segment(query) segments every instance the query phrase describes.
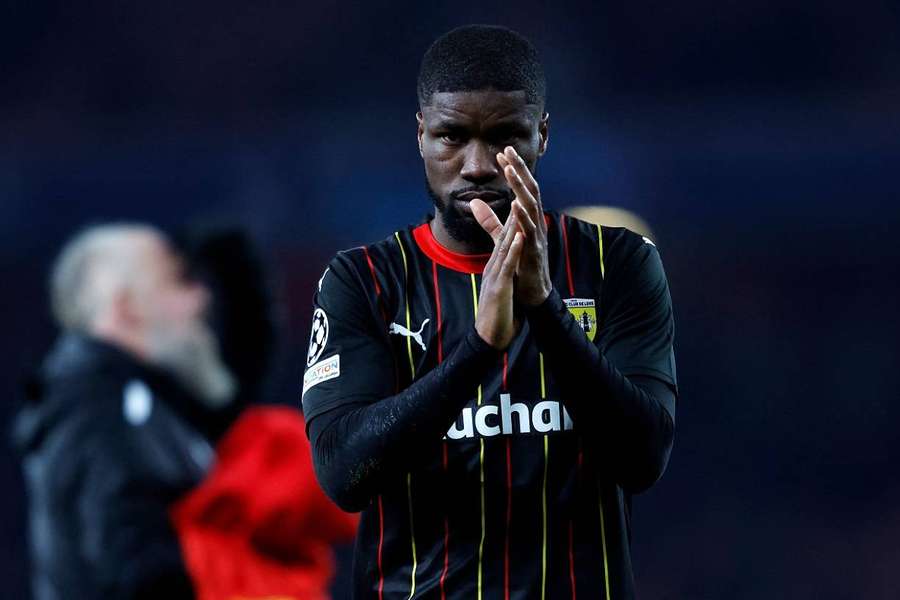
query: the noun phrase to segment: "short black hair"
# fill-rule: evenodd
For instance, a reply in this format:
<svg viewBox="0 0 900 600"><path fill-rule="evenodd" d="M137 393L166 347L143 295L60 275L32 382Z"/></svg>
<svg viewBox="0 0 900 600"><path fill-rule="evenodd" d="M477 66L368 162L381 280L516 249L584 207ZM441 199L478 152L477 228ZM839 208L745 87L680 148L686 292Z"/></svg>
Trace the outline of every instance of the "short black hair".
<svg viewBox="0 0 900 600"><path fill-rule="evenodd" d="M536 49L524 36L506 27L483 25L468 25L451 30L435 40L424 55L418 77L417 91L420 108L428 105L434 93L443 92L474 91L490 89L501 91L524 91L528 103L544 106L546 98L546 83L544 71Z"/></svg>

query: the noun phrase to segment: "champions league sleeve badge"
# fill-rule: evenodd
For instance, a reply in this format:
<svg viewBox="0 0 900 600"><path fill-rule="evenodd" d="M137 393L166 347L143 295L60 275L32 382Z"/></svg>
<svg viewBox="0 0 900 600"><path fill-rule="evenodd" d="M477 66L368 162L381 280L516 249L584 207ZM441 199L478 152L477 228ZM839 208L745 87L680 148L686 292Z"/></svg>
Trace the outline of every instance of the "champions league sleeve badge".
<svg viewBox="0 0 900 600"><path fill-rule="evenodd" d="M593 342L596 334L597 326L597 317L595 303L595 299L579 298L568 298L563 301L576 321L582 328L590 341Z"/></svg>
<svg viewBox="0 0 900 600"><path fill-rule="evenodd" d="M327 343L329 330L328 321L326 314L320 307L314 311L310 342L307 359L307 367L311 367L318 359L322 353Z"/></svg>

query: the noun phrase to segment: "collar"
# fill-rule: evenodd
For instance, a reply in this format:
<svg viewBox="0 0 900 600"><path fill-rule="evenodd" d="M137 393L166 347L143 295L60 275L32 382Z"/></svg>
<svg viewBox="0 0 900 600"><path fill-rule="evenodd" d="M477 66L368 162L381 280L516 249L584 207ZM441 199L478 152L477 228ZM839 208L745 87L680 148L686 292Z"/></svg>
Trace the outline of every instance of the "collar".
<svg viewBox="0 0 900 600"><path fill-rule="evenodd" d="M423 253L436 263L456 271L467 273L481 274L491 255L490 253L480 254L464 254L451 251L437 241L434 236L428 221L412 229L413 237Z"/></svg>

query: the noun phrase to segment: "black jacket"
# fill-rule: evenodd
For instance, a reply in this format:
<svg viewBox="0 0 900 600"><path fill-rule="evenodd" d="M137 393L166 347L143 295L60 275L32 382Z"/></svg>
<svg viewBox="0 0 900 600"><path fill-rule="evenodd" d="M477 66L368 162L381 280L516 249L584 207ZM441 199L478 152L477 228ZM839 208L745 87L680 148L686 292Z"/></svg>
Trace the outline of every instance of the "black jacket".
<svg viewBox="0 0 900 600"><path fill-rule="evenodd" d="M198 420L183 408L197 405L165 376L140 364L131 356L98 340L72 335L62 337L47 360L29 400L16 419L13 439L21 452L30 505L30 539L33 567L32 586L38 600L76 599L81 600L131 598L191 598L193 594L168 511L173 502L201 481L214 458L210 437L197 426Z"/></svg>

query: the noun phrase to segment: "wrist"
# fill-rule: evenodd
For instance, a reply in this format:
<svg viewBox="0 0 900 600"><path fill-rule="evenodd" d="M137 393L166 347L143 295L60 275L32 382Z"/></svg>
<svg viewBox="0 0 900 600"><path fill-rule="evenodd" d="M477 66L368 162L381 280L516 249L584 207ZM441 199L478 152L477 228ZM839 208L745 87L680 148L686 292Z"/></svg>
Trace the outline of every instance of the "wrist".
<svg viewBox="0 0 900 600"><path fill-rule="evenodd" d="M499 344L495 337L483 332L476 322L468 338L470 344L475 351L480 354L484 353L497 352L504 350Z"/></svg>
<svg viewBox="0 0 900 600"><path fill-rule="evenodd" d="M525 315L529 320L535 318L547 318L547 315L555 314L565 309L565 305L560 294L555 288L551 288L549 292L540 303L532 305L525 305Z"/></svg>
<svg viewBox="0 0 900 600"><path fill-rule="evenodd" d="M529 309L537 307L543 304L549 297L553 289L551 283L546 283L533 293L527 294L523 294L521 297L521 301L524 306Z"/></svg>

